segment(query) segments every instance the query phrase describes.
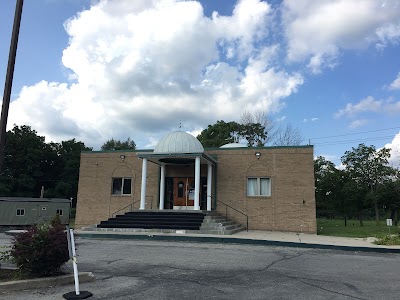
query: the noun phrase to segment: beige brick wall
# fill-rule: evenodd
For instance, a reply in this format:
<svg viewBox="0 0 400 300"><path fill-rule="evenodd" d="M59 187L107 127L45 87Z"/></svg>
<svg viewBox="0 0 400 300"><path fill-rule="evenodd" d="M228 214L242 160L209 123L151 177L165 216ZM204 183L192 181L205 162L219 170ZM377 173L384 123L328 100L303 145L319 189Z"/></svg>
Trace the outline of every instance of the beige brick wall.
<svg viewBox="0 0 400 300"><path fill-rule="evenodd" d="M217 210L225 214L226 206L219 202L219 200L243 212L249 216L249 230L263 230L286 231L316 233L316 219L314 182L313 147L273 147L259 149L253 148L249 149L225 150L220 149L211 151L208 153L218 158L217 177ZM271 197L261 197L247 196L247 177L271 177ZM229 217L243 224L246 222L246 218L240 214L228 208ZM254 154L259 151L261 155L258 160Z"/></svg>
<svg viewBox="0 0 400 300"><path fill-rule="evenodd" d="M77 211L75 224L76 228L96 224L111 217L114 212L127 206L133 204L133 208L139 208L140 204L141 184L141 176L142 160L137 157L136 152L86 152L81 154L80 172L78 190ZM146 209L157 207L158 191L158 166L148 162L148 169L146 199ZM112 196L112 177L128 177L132 178L132 195L128 196ZM121 153L125 155L123 162L120 158Z"/></svg>
<svg viewBox="0 0 400 300"><path fill-rule="evenodd" d="M286 231L316 233L316 219L314 185L313 154L313 147L275 147L231 149L216 149L205 152L217 159L217 170L213 172L217 177L217 185L213 187L213 201L217 201L217 210L225 214L226 206L221 201L241 211L249 216L249 229L260 230ZM115 211L133 203L135 208L139 208L141 181L141 172L142 160L138 158L135 152L89 152L81 154L81 165L78 195L76 224L77 228L98 223L109 218ZM156 209L158 200L159 170L158 165L148 162L146 209ZM271 197L247 197L247 177L271 177ZM111 196L111 187L112 177L132 177L132 196ZM194 176L193 166L169 166L166 171L166 176ZM247 219L232 209L228 209L228 217L245 225ZM206 176L207 172L206 166L202 166L201 176ZM126 156L124 162L119 158L122 153ZM261 155L258 160L254 154L259 151Z"/></svg>

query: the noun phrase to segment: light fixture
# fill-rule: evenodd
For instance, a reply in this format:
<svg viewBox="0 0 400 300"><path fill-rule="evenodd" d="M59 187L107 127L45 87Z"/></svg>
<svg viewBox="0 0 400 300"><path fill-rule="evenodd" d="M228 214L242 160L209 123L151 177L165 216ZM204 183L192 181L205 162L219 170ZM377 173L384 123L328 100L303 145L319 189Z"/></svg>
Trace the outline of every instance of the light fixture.
<svg viewBox="0 0 400 300"><path fill-rule="evenodd" d="M123 154L122 155L121 153L120 158L123 162L126 156Z"/></svg>
<svg viewBox="0 0 400 300"><path fill-rule="evenodd" d="M255 155L257 159L259 159L261 155L261 153L260 152L256 152Z"/></svg>

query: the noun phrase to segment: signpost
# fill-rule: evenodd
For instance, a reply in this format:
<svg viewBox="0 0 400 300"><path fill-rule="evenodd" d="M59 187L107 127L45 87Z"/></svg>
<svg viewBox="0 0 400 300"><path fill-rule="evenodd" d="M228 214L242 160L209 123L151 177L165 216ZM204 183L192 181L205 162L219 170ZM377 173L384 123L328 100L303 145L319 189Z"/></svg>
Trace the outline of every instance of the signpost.
<svg viewBox="0 0 400 300"><path fill-rule="evenodd" d="M389 229L389 234L391 234L391 232L390 227L393 226L392 223L392 219L386 219L386 222Z"/></svg>
<svg viewBox="0 0 400 300"><path fill-rule="evenodd" d="M63 295L64 300L65 299L84 299L88 298L92 296L92 293L91 293L87 291L80 291L79 284L78 268L77 266L76 251L75 246L73 229L70 229L68 225L66 227L67 233L68 247L69 255L70 259L72 259L74 274L75 288L75 292L70 292Z"/></svg>

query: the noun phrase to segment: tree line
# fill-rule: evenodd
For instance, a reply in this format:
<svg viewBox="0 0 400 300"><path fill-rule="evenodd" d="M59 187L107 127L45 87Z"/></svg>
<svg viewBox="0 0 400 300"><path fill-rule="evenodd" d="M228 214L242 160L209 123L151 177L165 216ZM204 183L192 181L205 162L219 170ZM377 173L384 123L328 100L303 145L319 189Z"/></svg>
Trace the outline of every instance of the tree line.
<svg viewBox="0 0 400 300"><path fill-rule="evenodd" d="M398 169L389 166L388 161L390 157L390 149L384 148L378 150L372 145L359 144L358 147L346 152L341 158L343 168L339 169L333 163L321 156L317 157L314 162L317 211L317 216L321 217L336 218L344 218L345 224L348 218L357 218L362 226L365 217L374 217L377 224L379 223L382 213L390 212L387 216L394 220L396 226L398 222L398 211L400 207L400 173Z"/></svg>
<svg viewBox="0 0 400 300"><path fill-rule="evenodd" d="M39 136L36 131L29 126L24 125L15 127L5 133L4 159L3 168L0 174L0 196L7 197L40 197L42 192L42 186L44 189L43 197L56 198L72 198L74 208L76 203L78 188L80 157L82 151L92 151L92 148L87 146L82 142L72 139L58 143L53 142L45 143L45 136ZM125 141L116 140L112 138L104 143L101 147L102 150L118 150L135 149L136 145L134 141L129 138Z"/></svg>
<svg viewBox="0 0 400 300"><path fill-rule="evenodd" d="M0 197L40 197L44 188L43 197L58 198L72 198L74 208L76 203L78 189L80 158L81 151L92 151L92 147L87 147L83 142L72 139L58 143L52 142L46 142L44 136L39 136L35 130L26 125L16 126L6 132L5 141L3 167L0 174ZM293 144L299 144L302 140L301 135L290 127L285 128L279 141L280 133L274 129L274 125L264 113L252 114L244 112L240 122L229 122L219 121L215 124L209 126L197 137L202 143L204 147L219 147L227 143L240 142L254 147L263 146L275 137L275 144L280 142L284 145ZM124 141L112 138L101 145L101 150L136 150L136 143L130 138Z"/></svg>

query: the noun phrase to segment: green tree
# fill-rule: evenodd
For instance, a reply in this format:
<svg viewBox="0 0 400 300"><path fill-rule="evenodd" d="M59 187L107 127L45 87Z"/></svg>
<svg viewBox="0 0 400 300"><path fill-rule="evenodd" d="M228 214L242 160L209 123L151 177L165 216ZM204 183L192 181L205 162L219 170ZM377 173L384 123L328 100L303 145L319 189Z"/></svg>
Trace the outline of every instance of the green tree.
<svg viewBox="0 0 400 300"><path fill-rule="evenodd" d="M45 196L50 197L73 198L73 207L77 206L76 205L77 194L79 177L80 157L82 151L92 151L92 148L88 147L82 142L76 141L75 138L67 141L63 141L60 143L50 143L51 147L56 154L58 159L52 170L53 175L56 180L54 185L46 185Z"/></svg>
<svg viewBox="0 0 400 300"><path fill-rule="evenodd" d="M0 196L6 196L37 197L40 195L41 183L45 178L47 173L55 164L57 158L49 145L45 143L45 138L37 135L36 131L31 129L31 127L23 125L24 126L14 126L14 128L6 133L4 151L5 155L4 160L3 170L0 176Z"/></svg>
<svg viewBox="0 0 400 300"><path fill-rule="evenodd" d="M248 145L257 146L263 146L267 143L273 140L277 133L275 129L275 123L264 110L257 110L252 113L248 111L244 111L241 116L240 120L240 124L244 125L246 130L246 125L250 125L249 135L245 133L243 134L249 138L246 138Z"/></svg>
<svg viewBox="0 0 400 300"><path fill-rule="evenodd" d="M197 137L204 147L221 147L221 146L229 143L238 142L244 139L249 147L258 147L262 146L266 143L267 137L267 133L264 126L259 123L253 123L249 122L244 124L242 124L232 121L227 123L222 120L216 122L216 124L210 125L200 133Z"/></svg>
<svg viewBox="0 0 400 300"><path fill-rule="evenodd" d="M212 125L208 125L208 127L201 132L196 138L201 142L204 147L220 147L223 145L237 141L237 137L240 130L240 125L237 123L232 121L227 123L221 120L216 123Z"/></svg>
<svg viewBox="0 0 400 300"><path fill-rule="evenodd" d="M398 211L400 208L400 183L399 172L395 170L392 171L397 174L391 179L393 180L386 181L383 185L378 188L377 192L379 199L379 203L390 210L390 218L394 220L395 226L397 226L398 222Z"/></svg>
<svg viewBox="0 0 400 300"><path fill-rule="evenodd" d="M73 206L76 200L79 175L80 155L81 151L88 151L92 150L74 139L57 143L46 143L44 136L38 136L36 131L25 125L21 126L16 126L11 130L6 133L5 142L5 155L3 171L0 175L0 196L33 197L40 197L42 185L45 189L45 196L49 197L74 198Z"/></svg>
<svg viewBox="0 0 400 300"><path fill-rule="evenodd" d="M265 144L267 140L267 132L266 132L264 127L259 123L247 123L245 124L241 124L240 128L240 132L239 135L247 141L247 145L250 147L263 147Z"/></svg>
<svg viewBox="0 0 400 300"><path fill-rule="evenodd" d="M129 138L125 141L115 140L112 138L104 143L101 147L101 150L132 150L136 149L136 145L134 141Z"/></svg>
<svg viewBox="0 0 400 300"><path fill-rule="evenodd" d="M318 215L329 217L335 217L337 213L344 217L345 224L346 226L347 215L350 211L349 210L348 200L344 195L343 189L348 180L347 174L342 170L337 169L335 165L330 161L321 156L314 160L315 180L315 186L317 210Z"/></svg>
<svg viewBox="0 0 400 300"><path fill-rule="evenodd" d="M367 203L366 199L369 191L367 187L358 183L350 177L347 172L348 179L344 184L342 190L342 195L346 202L346 210L349 212L356 213L360 222L360 226L363 226L364 212L371 206Z"/></svg>
<svg viewBox="0 0 400 300"><path fill-rule="evenodd" d="M376 150L375 146L367 146L363 144L359 144L357 148L353 147L351 151L346 151L341 160L345 166L345 170L349 173L350 178L361 188L366 188L369 190L368 199L372 200L375 211L375 218L378 225L380 219L378 202L379 198L375 194L379 185L383 184L387 179L388 181L394 170L388 166L388 160L390 157L390 149L384 148Z"/></svg>

